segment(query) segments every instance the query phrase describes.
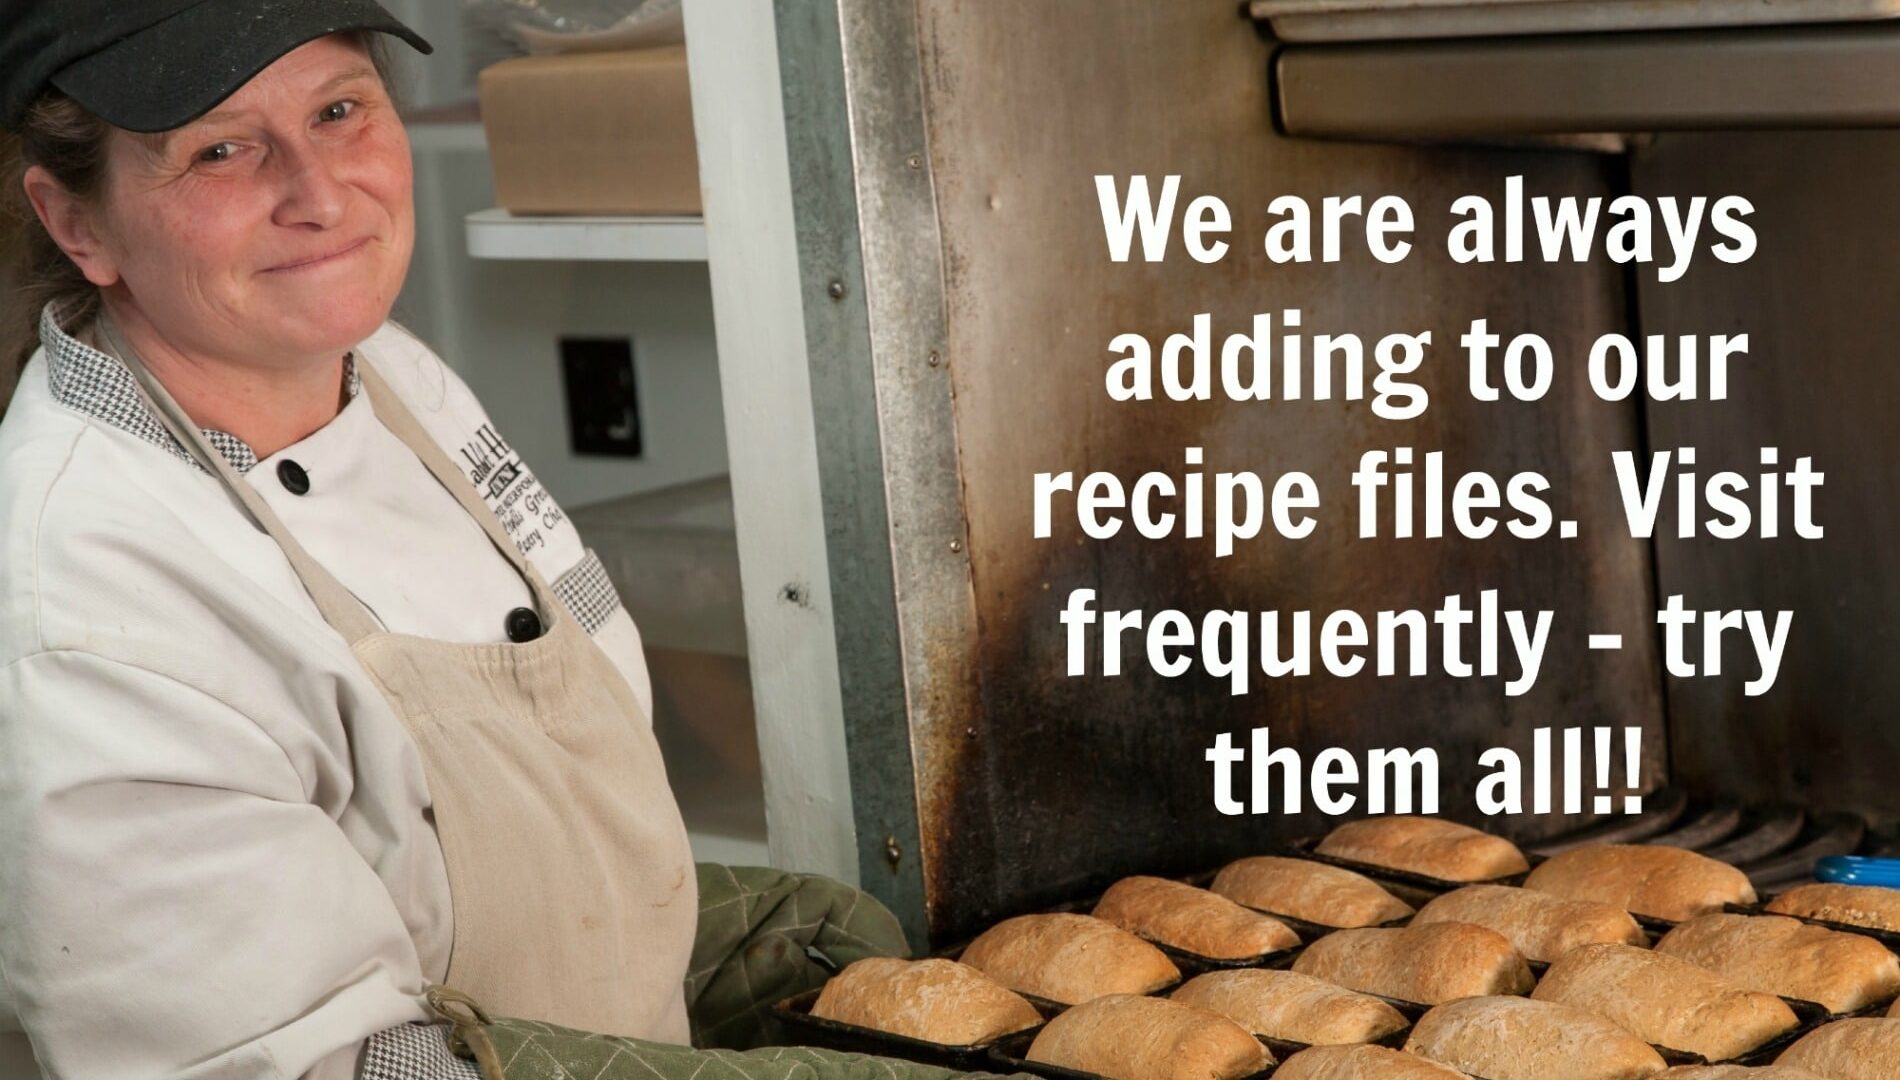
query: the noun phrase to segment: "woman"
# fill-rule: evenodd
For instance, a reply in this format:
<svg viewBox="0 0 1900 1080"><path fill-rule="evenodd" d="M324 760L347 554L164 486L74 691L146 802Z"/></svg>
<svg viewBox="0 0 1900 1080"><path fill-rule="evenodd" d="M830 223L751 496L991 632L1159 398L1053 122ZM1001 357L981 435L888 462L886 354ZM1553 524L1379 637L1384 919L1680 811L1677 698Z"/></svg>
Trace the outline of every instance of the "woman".
<svg viewBox="0 0 1900 1080"><path fill-rule="evenodd" d="M40 319L0 439L0 1067L74 1077L425 1077L475 1074L451 1045L497 1076L561 1075L539 1060L611 1047L600 1076L695 1073L688 1012L703 1041L757 1041L762 998L812 982L806 947L834 945L832 960L904 947L888 913L833 882L694 865L647 718L651 696L637 633L596 560L461 382L426 346L387 320L413 251L410 152L373 44L391 34L426 52L428 44L369 0L12 0L0 20L0 121L19 137L30 258L23 287ZM776 1051L728 1061L741 1075L863 1070L865 1060ZM626 1038L598 1040L488 1017L513 1015ZM413 1023L449 1014L456 1032ZM694 932L707 902L723 913Z"/></svg>

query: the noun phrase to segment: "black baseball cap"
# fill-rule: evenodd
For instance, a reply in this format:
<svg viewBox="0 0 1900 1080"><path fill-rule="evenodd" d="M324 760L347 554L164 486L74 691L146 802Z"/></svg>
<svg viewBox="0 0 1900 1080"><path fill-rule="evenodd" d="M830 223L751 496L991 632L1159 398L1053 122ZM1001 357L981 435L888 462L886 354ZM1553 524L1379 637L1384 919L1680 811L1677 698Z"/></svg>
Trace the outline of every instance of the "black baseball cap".
<svg viewBox="0 0 1900 1080"><path fill-rule="evenodd" d="M422 53L432 53L432 45L373 0L0 0L0 125L16 132L31 106L49 86L56 87L109 123L131 131L154 133L181 127L206 114L277 60L307 42L341 31L377 31L400 37Z"/></svg>

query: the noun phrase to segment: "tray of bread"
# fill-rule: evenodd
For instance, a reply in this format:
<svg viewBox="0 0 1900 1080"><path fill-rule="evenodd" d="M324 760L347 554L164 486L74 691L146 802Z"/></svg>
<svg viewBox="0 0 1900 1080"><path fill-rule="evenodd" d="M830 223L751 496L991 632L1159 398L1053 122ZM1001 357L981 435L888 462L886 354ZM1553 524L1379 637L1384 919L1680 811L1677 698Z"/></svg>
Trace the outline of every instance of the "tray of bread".
<svg viewBox="0 0 1900 1080"><path fill-rule="evenodd" d="M1759 1080L1895 1080L1900 1066L1900 891L1801 882L1786 871L1787 853L1862 846L1866 828L1815 816L1660 798L1668 813L1522 849L1475 829L1390 817L1184 879L1144 875L1123 878L1099 895L1000 921L966 943L926 960L864 959L777 1009L795 1037L815 1044L983 1071L1021 1071L1054 1080L1620 1080L1757 1080L1746 1068L1766 1068ZM1772 895L1755 891L1770 880L1786 886Z"/></svg>
<svg viewBox="0 0 1900 1080"><path fill-rule="evenodd" d="M1746 915L1774 914L1794 918L1811 925L1839 932L1860 934L1875 939L1891 950L1900 952L1900 889L1872 886L1816 882L1794 887L1755 904L1732 904L1726 909L1732 913Z"/></svg>
<svg viewBox="0 0 1900 1080"><path fill-rule="evenodd" d="M1068 1008L1035 1032L1014 1035L998 1042L991 1052L993 1071L1026 1073L1052 1080L1104 1080L1108 1078L1154 1077L1169 1080L1258 1080L1272 1074L1278 1061L1266 1043L1226 1016L1169 998L1131 995L1109 995Z"/></svg>
<svg viewBox="0 0 1900 1080"><path fill-rule="evenodd" d="M796 1043L840 1051L901 1058L965 1071L983 1068L990 1046L1002 1037L1036 1029L1064 1006L1012 992L970 968L940 958L916 960L876 957L856 961L821 987L778 1003L773 1011Z"/></svg>
<svg viewBox="0 0 1900 1080"><path fill-rule="evenodd" d="M1284 854L1337 866L1378 880L1408 902L1419 903L1429 897L1476 883L1518 883L1532 867L1526 855L1509 840L1466 825L1437 818L1397 815L1347 822L1324 836L1293 841Z"/></svg>

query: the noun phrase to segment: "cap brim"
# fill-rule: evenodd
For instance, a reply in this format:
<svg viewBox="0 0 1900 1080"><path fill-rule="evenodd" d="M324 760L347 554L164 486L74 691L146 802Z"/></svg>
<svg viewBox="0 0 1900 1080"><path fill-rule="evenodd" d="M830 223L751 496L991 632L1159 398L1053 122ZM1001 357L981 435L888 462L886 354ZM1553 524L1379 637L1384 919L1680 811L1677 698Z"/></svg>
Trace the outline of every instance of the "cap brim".
<svg viewBox="0 0 1900 1080"><path fill-rule="evenodd" d="M375 0L207 0L66 67L51 78L54 85L109 123L134 132L155 133L177 129L205 115L280 58L304 44L335 32L374 31L396 35L424 54L434 51L430 43L391 15Z"/></svg>

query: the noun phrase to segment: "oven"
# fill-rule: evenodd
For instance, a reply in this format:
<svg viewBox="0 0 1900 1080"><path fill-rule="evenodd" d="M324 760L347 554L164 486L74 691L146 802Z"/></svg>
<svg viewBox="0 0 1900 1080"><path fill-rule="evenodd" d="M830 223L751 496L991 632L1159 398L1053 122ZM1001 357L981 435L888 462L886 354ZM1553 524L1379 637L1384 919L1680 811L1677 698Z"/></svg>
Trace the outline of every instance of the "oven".
<svg viewBox="0 0 1900 1080"><path fill-rule="evenodd" d="M1900 135L1881 58L1900 45L1892 26L1756 29L1728 68L1682 72L1684 30L1609 40L1610 55L1513 53L1497 42L1367 45L1284 42L1233 4L1100 0L991 4L959 0L782 5L756 59L776 66L783 131L732 130L784 148L782 183L795 226L769 246L748 233L749 277L714 283L725 307L778 304L795 341L768 364L726 358L728 415L750 418L733 441L740 526L774 858L852 875L896 910L920 945L942 948L1008 916L1086 897L1128 874L1191 875L1328 830L1341 816L1240 793L1244 812L1222 812L1207 751L1262 729L1309 767L1328 749L1361 764L1391 748L1433 748L1439 812L1540 850L1587 830L1632 831L1726 854L1772 889L1802 878L1820 854L1884 850L1900 810L1899 678L1888 613L1900 596L1889 473L1900 460L1893 342L1900 339ZM1068 675L1064 603L1080 589L1114 611L1435 611L1449 595L1557 613L1534 686L1511 694L1506 673L1255 677L1245 693L1200 671L1170 677L1132 659L1119 675ZM1381 420L1363 400L1114 402L1103 391L1108 341L1128 332L1159 342L1202 312L1220 329L1293 308L1314 328L1427 331L1450 344L1475 320L1544 336L1561 358L1551 393L1534 402L1475 403L1449 349L1416 375L1432 406L1414 420ZM1740 265L1704 258L1680 281L1603 260L1455 265L1445 254L1449 206L1462 194L1503 192L1512 178L1548 198L1745 196L1755 208L1760 250ZM1277 264L1248 252L1205 265L1174 249L1163 262L1109 259L1095 177L1180 176L1182 196L1215 193L1233 210L1233 242L1256 245L1275 197L1401 196L1418 210L1415 254L1393 266L1349 245L1337 263ZM1072 513L1036 538L1035 476L1054 471L1180 474L1189 447L1207 468L1310 473L1329 492L1309 540L1260 537L1216 558L1203 538L1087 537ZM1820 539L1636 538L1624 527L1612 456L1693 446L1706 469L1753 467L1763 445L1823 468ZM1367 450L1402 446L1458 471L1542 472L1556 516L1581 523L1574 539L1354 537L1349 478ZM1725 402L1601 401L1576 358L1612 331L1632 336L1750 334ZM1751 696L1745 652L1730 652L1723 675L1672 676L1657 613L1678 595L1692 609L1795 613L1771 689ZM1488 749L1543 763L1560 791L1547 813L1479 814ZM1793 103L1772 113L1722 107L1728 85ZM1578 74L1596 63L1632 73L1593 99ZM705 164L712 200L746 170L713 154ZM744 225L746 207L708 205L718 267L721 221ZM1462 55L1495 80L1457 82L1444 58ZM1397 100L1413 104L1404 124L1374 124ZM1599 762L1597 729L1609 731L1614 768ZM1585 777L1586 797L1562 797L1566 775ZM1369 812L1363 782L1343 817ZM1542 70L1538 94L1506 90Z"/></svg>

